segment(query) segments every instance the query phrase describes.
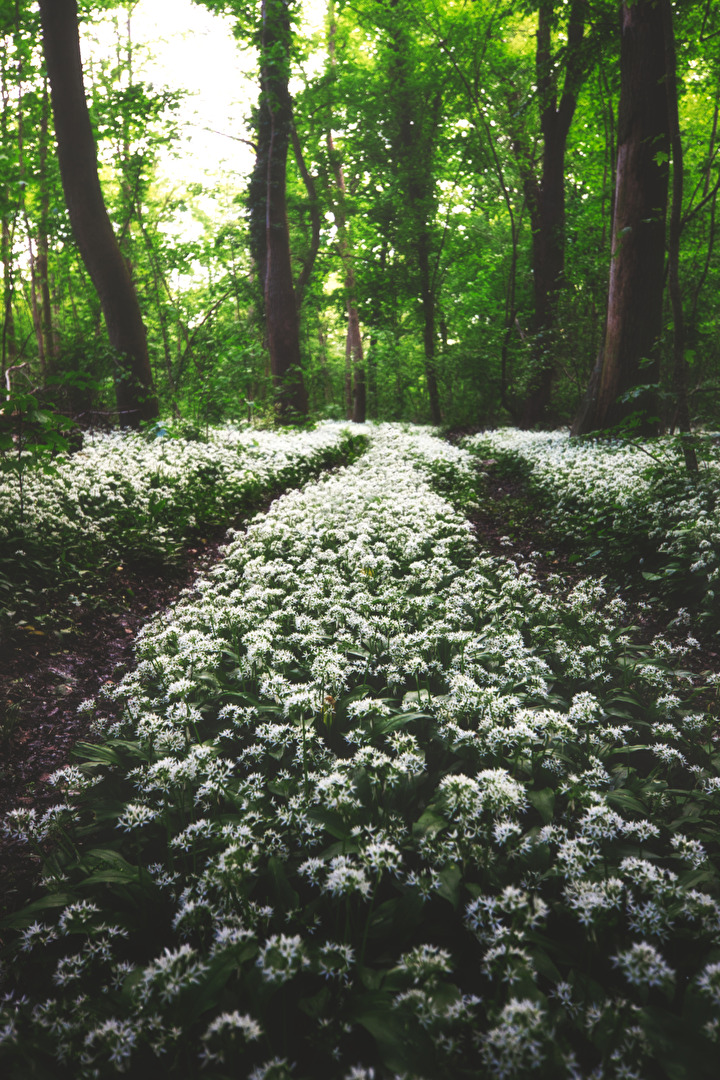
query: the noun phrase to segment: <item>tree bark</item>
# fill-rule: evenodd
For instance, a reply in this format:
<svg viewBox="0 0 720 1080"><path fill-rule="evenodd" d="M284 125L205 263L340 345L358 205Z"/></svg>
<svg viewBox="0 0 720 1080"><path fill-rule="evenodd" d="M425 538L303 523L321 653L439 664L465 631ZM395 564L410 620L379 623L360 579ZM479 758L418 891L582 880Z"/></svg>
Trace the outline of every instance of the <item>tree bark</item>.
<svg viewBox="0 0 720 1080"><path fill-rule="evenodd" d="M309 250L302 260L303 264L294 286L294 291L296 307L299 313L301 309L307 287L312 277L321 241L321 221L318 196L315 181L306 164L300 139L293 121L291 123L291 138L295 159L308 196L311 234Z"/></svg>
<svg viewBox="0 0 720 1080"><path fill-rule="evenodd" d="M330 116L326 140L328 154L337 192L337 199L334 210L335 222L338 234L340 259L343 265L347 317L348 321L346 333L346 406L348 418L357 423L364 423L366 419L366 387L363 345L357 301L357 292L352 238L346 210L346 186L343 166L334 142L332 127L332 116ZM329 5L328 47L331 69L336 67L336 26L333 0Z"/></svg>
<svg viewBox="0 0 720 1080"><path fill-rule="evenodd" d="M50 178L47 167L49 131L49 113L50 107L47 77L44 81L40 135L39 181L40 187L40 220L38 233L37 270L40 285L42 329L46 367L46 375L53 375L59 351L59 344L55 330L49 276L49 260Z"/></svg>
<svg viewBox="0 0 720 1080"><path fill-rule="evenodd" d="M437 378L436 361L436 327L435 310L436 300L430 261L428 229L422 227L417 240L417 256L421 289L421 302L423 314L423 341L425 361L425 370L432 424L438 426L442 423L442 419Z"/></svg>
<svg viewBox="0 0 720 1080"><path fill-rule="evenodd" d="M289 91L291 31L288 0L263 0L261 39L261 112L266 109L267 133L265 265L264 301L271 370L275 391L278 417L287 420L308 415L308 400L302 373L299 333L299 321L294 292L287 215L286 184L287 158L292 126L292 109Z"/></svg>
<svg viewBox="0 0 720 1080"><path fill-rule="evenodd" d="M267 175L271 128L270 110L262 93L253 115L256 146L256 154L252 172L250 177L246 204L249 212L249 243L250 253L256 273L253 278L257 285L257 300L260 307L261 320L265 323L265 283L267 271ZM265 330L265 345L267 339Z"/></svg>
<svg viewBox="0 0 720 1080"><path fill-rule="evenodd" d="M573 434L583 434L609 428L637 413L637 430L641 435L658 433L657 396L652 390L639 390L633 400L623 401L622 396L642 384L656 384L659 376L659 342L662 331L662 308L664 285L665 231L668 195L668 163L669 143L664 30L662 8L650 0L639 0L622 5L621 84L618 123L617 183L613 229L614 249L611 260L606 327L604 344L590 382L586 398L573 426Z"/></svg>
<svg viewBox="0 0 720 1080"><path fill-rule="evenodd" d="M684 180L684 160L679 118L677 83L677 62L671 0L662 0L663 23L666 60L666 92L670 141L672 150L672 193L668 249L668 286L673 316L673 386L675 401L673 425L679 427L686 467L689 473L698 473L697 455L689 437L691 427L687 391L687 363L685 357L685 319L679 272L679 262L682 225L682 211Z"/></svg>
<svg viewBox="0 0 720 1080"><path fill-rule="evenodd" d="M17 360L17 350L16 333L13 304L15 290L13 248L17 207L12 205L12 196L9 187L3 192L3 208L0 238L0 260L2 264L3 286L2 309L2 346L0 356L0 373L4 381L7 367L15 367ZM3 147L7 145L9 137L8 126L8 118L10 114L10 92L7 82L5 60L4 54L0 65L1 69L0 132Z"/></svg>
<svg viewBox="0 0 720 1080"><path fill-rule="evenodd" d="M555 354L558 299L564 282L566 215L565 186L565 162L567 139L576 107L579 88L584 74L584 63L580 50L583 41L585 13L585 0L574 0L568 22L567 58L564 85L559 105L557 101L557 78L551 47L551 23L552 9L542 4L538 13L536 67L543 147L540 182L532 177L532 189L528 202L531 215L534 313L532 327L534 336L533 363L534 369L520 417L520 426L530 428L545 419L549 408L556 369Z"/></svg>
<svg viewBox="0 0 720 1080"><path fill-rule="evenodd" d="M392 149L399 185L406 200L406 219L405 242L415 258L415 278L422 309L424 364L431 424L440 425L442 420L436 365L435 331L436 275L431 268L433 225L436 210L435 179L433 163L438 125L442 114L443 91L437 87L429 100L412 83L412 56L407 33L398 10L398 21L390 28L390 45L393 55L390 71L390 91L394 104L396 128ZM391 2L391 7L397 11L397 3Z"/></svg>
<svg viewBox="0 0 720 1080"><path fill-rule="evenodd" d="M118 413L122 426L138 427L141 421L155 418L158 412L147 348L147 336L134 286L108 216L99 181L96 148L84 90L76 0L39 0L45 61L50 85L59 165L65 197L75 238L82 258L99 297L111 346L116 355L115 384Z"/></svg>

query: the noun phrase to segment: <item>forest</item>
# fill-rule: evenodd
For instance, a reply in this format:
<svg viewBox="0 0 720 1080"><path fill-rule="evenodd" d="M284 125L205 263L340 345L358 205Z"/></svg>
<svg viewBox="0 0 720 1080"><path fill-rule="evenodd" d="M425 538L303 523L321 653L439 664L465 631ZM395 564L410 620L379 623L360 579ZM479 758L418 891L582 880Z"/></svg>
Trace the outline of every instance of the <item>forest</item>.
<svg viewBox="0 0 720 1080"><path fill-rule="evenodd" d="M624 358L603 394L624 414L648 413L656 427L673 429L688 411L701 422L713 417L717 402L715 230L718 193L718 82L720 11L710 2L627 5L623 18L639 24L621 29L619 5L608 0L445 3L413 0L328 5L319 31L303 36L301 12L282 0L253 5L227 0L205 0L205 7L230 19L239 43L257 54L257 99L248 127L256 166L239 191L203 191L202 174L182 191L157 180L158 157L182 138L176 117L181 91L140 81L132 28L134 3L79 2L44 4L2 0L2 110L0 177L3 294L2 377L7 386L86 425L140 423L161 413L196 424L278 412L479 426L509 421L527 428L577 422L585 430L607 428L619 420L605 403L599 415L578 419L601 347ZM78 71L70 63L74 21L83 32L112 17L116 46L84 71L88 119ZM196 214L202 225L189 240L170 236L168 224L182 213ZM611 266L620 279L609 289Z"/></svg>
<svg viewBox="0 0 720 1080"><path fill-rule="evenodd" d="M720 188L720 4L702 0L192 0L242 55L253 88L242 126L215 115L209 130L246 148L248 169L217 178L198 159L191 181L172 179L189 139L185 84L151 79L152 48L137 41L142 13L161 0L0 0L0 331L0 1072L10 1080L203 1080L716 1080L720 1029L720 480L717 205Z"/></svg>

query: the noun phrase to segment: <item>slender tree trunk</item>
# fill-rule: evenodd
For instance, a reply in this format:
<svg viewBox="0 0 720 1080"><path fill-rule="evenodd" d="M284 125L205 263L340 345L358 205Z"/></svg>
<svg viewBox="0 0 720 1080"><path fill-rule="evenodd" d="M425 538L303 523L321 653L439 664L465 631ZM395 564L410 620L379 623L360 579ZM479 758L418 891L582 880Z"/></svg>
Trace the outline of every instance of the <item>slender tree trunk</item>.
<svg viewBox="0 0 720 1080"><path fill-rule="evenodd" d="M420 233L417 243L417 255L421 289L421 300L423 315L423 339L426 379L430 408L431 421L435 425L441 425L442 419L436 369L436 340L435 295L432 283L432 276L430 264L429 241L428 233L424 228Z"/></svg>
<svg viewBox="0 0 720 1080"><path fill-rule="evenodd" d="M445 43L441 43L448 59L456 75L464 87L468 97L475 110L475 125L477 130L484 133L488 149L491 157L510 225L511 254L507 288L505 294L505 315L503 343L501 353L500 397L502 405L510 414L514 421L517 417L517 408L509 393L509 344L512 333L517 321L516 292L520 228L520 222L514 205L512 185L506 179L503 163L499 154L493 131L485 114L478 86L474 81L470 81L457 63L452 50L448 49Z"/></svg>
<svg viewBox="0 0 720 1080"><path fill-rule="evenodd" d="M38 233L36 266L40 292L42 331L47 375L53 375L59 350L59 345L54 328L53 312L49 276L49 252L50 180L48 168L49 114L50 107L48 83L45 77L43 91L40 133L39 162L40 218Z"/></svg>
<svg viewBox="0 0 720 1080"><path fill-rule="evenodd" d="M536 60L538 93L541 104L541 127L543 138L541 181L532 178L534 189L529 203L533 229L532 254L534 314L532 328L534 336L532 376L520 417L521 427L532 427L545 419L549 408L556 371L558 300L564 283L566 214L565 189L565 162L567 139L576 107L578 90L584 71L579 51L583 39L585 13L583 0L574 0L568 22L568 55L563 93L557 104L557 80L551 46L551 9L541 5L538 15L537 48Z"/></svg>
<svg viewBox="0 0 720 1080"><path fill-rule="evenodd" d="M48 374L46 362L45 345L43 332L42 315L39 293L39 284L36 252L33 243L29 218L25 212L24 221L27 234L27 241L28 261L30 273L30 300L31 314L38 352L38 358L42 377L44 382Z"/></svg>
<svg viewBox="0 0 720 1080"><path fill-rule="evenodd" d="M685 320L679 273L679 265L684 177L684 160L679 118L677 86L677 61L671 0L661 0L662 6L666 64L666 77L665 81L673 171L668 253L668 285L673 315L673 385L675 400L674 426L677 425L681 434L684 458L688 473L698 473L697 455L689 437L691 428L687 392L687 363L685 357Z"/></svg>
<svg viewBox="0 0 720 1080"><path fill-rule="evenodd" d="M292 111L289 90L291 33L288 0L263 0L262 10L261 57L262 98L269 125L267 144L266 197L266 227L265 236L266 258L264 296L267 337L278 415L285 419L307 415L308 401L302 373L299 333L299 321L294 292L287 215L286 186L287 157L292 125Z"/></svg>
<svg viewBox="0 0 720 1080"><path fill-rule="evenodd" d="M158 411L148 353L146 332L134 286L108 216L99 182L96 149L84 90L76 0L39 0L45 61L50 85L60 172L73 231L83 260L100 300L111 346L116 354L115 388L121 425L136 427L141 421L155 418Z"/></svg>
<svg viewBox="0 0 720 1080"><path fill-rule="evenodd" d="M345 412L346 419L350 420L352 417L352 361L351 342L349 330L346 330L345 347L344 388Z"/></svg>
<svg viewBox="0 0 720 1080"><path fill-rule="evenodd" d="M137 212L137 219L141 235L144 241L152 273L156 308L163 344L163 353L168 384L172 399L172 406L174 414L178 416L179 412L176 400L177 388L173 367L172 351L167 313L165 309L166 298L172 299L167 281L162 272L152 239L146 227L142 209L138 205Z"/></svg>
<svg viewBox="0 0 720 1080"><path fill-rule="evenodd" d="M319 349L317 354L323 376L324 401L326 405L330 405L333 401L332 382L327 360L327 341L324 327L321 321L317 329Z"/></svg>
<svg viewBox="0 0 720 1080"><path fill-rule="evenodd" d="M346 217L345 202L346 190L343 169L335 148L332 131L328 131L327 139L328 150L335 179L338 197L335 207L335 223L338 231L340 256L344 269L344 281L347 319L346 342L346 396L347 416L357 423L364 423L366 419L366 393L363 344L357 300L357 290L350 228Z"/></svg>
<svg viewBox="0 0 720 1080"><path fill-rule="evenodd" d="M2 347L0 361L3 381L7 367L15 366L17 359L16 331L13 306L14 294L14 225L16 214L10 191L7 187L3 193L3 209L0 236L0 259L2 263L3 285L2 310ZM7 80L4 46L0 56L1 82L0 134L3 146L7 146L9 138L8 118L10 114L10 91Z"/></svg>
<svg viewBox="0 0 720 1080"><path fill-rule="evenodd" d="M572 428L575 435L609 428L637 413L640 434L654 434L658 432L657 395L653 390L641 391L630 402L619 399L638 385L656 384L659 376L659 341L662 331L662 306L664 286L665 234L668 193L668 112L665 83L666 69L662 8L650 0L637 0L622 5L621 88L619 108L616 201L613 227L614 249L611 260L604 346L593 373L586 398Z"/></svg>
<svg viewBox="0 0 720 1080"><path fill-rule="evenodd" d="M367 375L366 380L366 413L371 418L376 419L378 415L378 393L377 362L375 352L375 340L371 337L370 339L366 362Z"/></svg>
<svg viewBox="0 0 720 1080"><path fill-rule="evenodd" d="M271 129L271 120L269 107L265 95L261 93L258 105L254 112L254 122L256 146L256 155L248 186L247 205L249 216L249 241L250 253L254 266L253 282L257 283L256 293L262 322L265 323L265 285L267 270L267 176Z"/></svg>
<svg viewBox="0 0 720 1080"><path fill-rule="evenodd" d="M390 31L391 47L394 56L390 71L390 90L394 105L397 128L393 151L398 177L407 201L406 213L409 229L405 243L415 259L415 283L422 306L424 365L431 423L438 425L442 422L436 367L435 332L435 307L436 303L435 276L431 271L431 254L436 203L433 164L437 131L442 113L443 93L441 88L436 89L430 100L422 100L411 84L411 58L406 31L400 18ZM392 0L390 6L397 11L398 4Z"/></svg>
<svg viewBox="0 0 720 1080"><path fill-rule="evenodd" d="M2 341L2 372L3 378L7 368L14 366L17 360L17 348L15 324L13 307L14 289L14 270L12 250L12 243L13 235L8 221L3 217L1 242L3 275L3 318Z"/></svg>
<svg viewBox="0 0 720 1080"><path fill-rule="evenodd" d="M291 138L295 159L307 193L309 205L311 238L309 250L303 260L302 268L294 286L295 302L299 314L301 310L307 286L311 280L321 241L321 222L318 195L315 181L306 164L300 140L294 122L291 122Z"/></svg>
<svg viewBox="0 0 720 1080"><path fill-rule="evenodd" d="M339 241L340 258L343 264L347 319L346 344L346 403L348 417L358 424L366 421L366 388L364 354L357 299L357 291L351 231L347 217L346 200L346 186L343 166L335 146L332 129L332 116L330 116L326 140L329 158L335 181L337 196L334 212ZM336 27L334 3L330 0L328 12L328 50L331 68L336 67Z"/></svg>
<svg viewBox="0 0 720 1080"><path fill-rule="evenodd" d="M364 353L357 300L357 291L351 235L345 208L346 189L343 169L335 148L332 131L328 131L327 145L335 180L338 197L334 211L339 240L339 251L344 270L344 281L347 319L346 342L346 394L347 416L357 423L364 423L366 419L366 399Z"/></svg>

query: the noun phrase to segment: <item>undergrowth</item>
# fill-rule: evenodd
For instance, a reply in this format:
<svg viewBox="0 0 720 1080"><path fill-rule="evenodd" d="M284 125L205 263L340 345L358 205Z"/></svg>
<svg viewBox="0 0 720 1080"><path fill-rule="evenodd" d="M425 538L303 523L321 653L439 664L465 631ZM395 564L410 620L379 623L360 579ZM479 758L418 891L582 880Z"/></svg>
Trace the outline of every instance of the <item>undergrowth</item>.
<svg viewBox="0 0 720 1080"><path fill-rule="evenodd" d="M324 424L312 431L277 433L229 426L209 430L208 437L174 435L171 425L157 426L142 434L123 432L85 435L82 448L73 453L68 447L50 458L43 443L8 452L0 463L0 633L44 633L58 624L63 611L72 613L74 607L101 604L109 574L120 568L170 570L179 564L184 544L253 511L285 488L296 486L322 470L350 460L365 447L365 439L339 424Z"/></svg>
<svg viewBox="0 0 720 1080"><path fill-rule="evenodd" d="M595 573L602 573L626 586L639 583L660 604L689 609L706 635L720 631L717 591L720 575L720 449L714 439L698 439L699 473L695 476L687 473L676 439L666 438L639 441L570 439L565 432L541 433L502 429L469 437L463 444L474 453L493 460L493 467L524 481L546 517L549 532L566 547L574 549L572 559Z"/></svg>
<svg viewBox="0 0 720 1080"><path fill-rule="evenodd" d="M557 577L538 584L529 565L477 555L471 527L433 485L454 486L472 501L472 459L425 433L389 425L371 430L371 449L353 465L283 497L232 541L221 564L173 609L151 622L139 641L137 666L117 689L125 717L78 750L77 762L53 778L64 800L42 817L22 808L6 817L5 829L34 847L43 864L43 882L32 904L5 921L0 1059L9 1077L108 1077L116 1075L304 1080L526 1078L714 1078L720 1022L720 774L714 676L700 684L683 666L695 642L638 644L622 603L591 577L569 588Z"/></svg>

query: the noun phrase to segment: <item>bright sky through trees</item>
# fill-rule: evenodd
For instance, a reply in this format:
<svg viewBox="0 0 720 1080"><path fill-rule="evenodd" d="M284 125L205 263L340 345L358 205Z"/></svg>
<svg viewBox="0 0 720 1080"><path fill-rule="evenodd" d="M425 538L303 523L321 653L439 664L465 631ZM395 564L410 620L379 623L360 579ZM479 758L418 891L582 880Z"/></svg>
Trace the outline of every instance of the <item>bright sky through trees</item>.
<svg viewBox="0 0 720 1080"><path fill-rule="evenodd" d="M255 60L251 50L242 50L233 36L231 21L212 14L188 0L139 0L131 14L131 32L135 50L136 75L156 86L187 90L189 95L180 112L184 139L180 158L164 156L162 163L163 176L181 183L188 183L215 174L248 173L252 166L253 152L245 140L251 139L245 122L257 92L253 71ZM112 12L106 21L85 33L84 52L86 58L98 58L117 45Z"/></svg>
<svg viewBox="0 0 720 1080"><path fill-rule="evenodd" d="M163 176L181 183L188 183L210 175L249 174L253 163L252 136L246 123L258 91L255 69L256 59L252 48L243 49L233 35L231 19L213 14L190 0L137 0L130 17L136 75L159 87L188 90L189 96L180 112L185 138L180 158L164 156L162 166ZM115 20L122 17L122 12L110 12L106 21L95 25L84 34L83 54L91 62L117 46ZM320 0L310 0L305 5L304 26L314 30L324 19L324 3Z"/></svg>

